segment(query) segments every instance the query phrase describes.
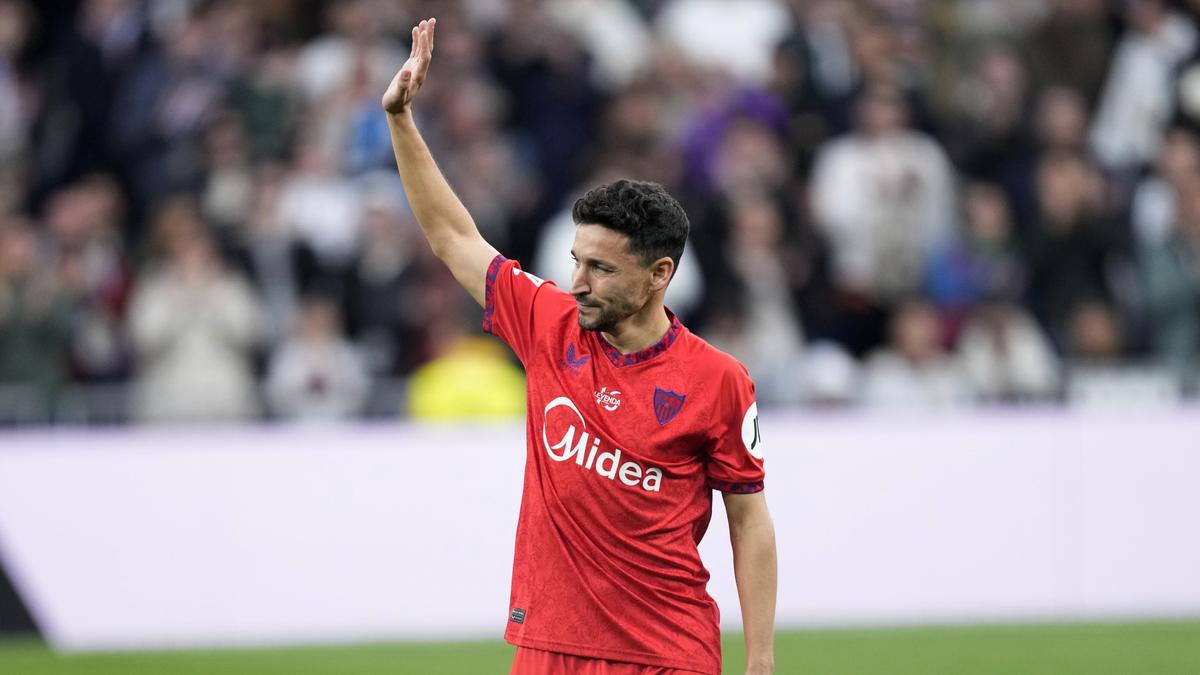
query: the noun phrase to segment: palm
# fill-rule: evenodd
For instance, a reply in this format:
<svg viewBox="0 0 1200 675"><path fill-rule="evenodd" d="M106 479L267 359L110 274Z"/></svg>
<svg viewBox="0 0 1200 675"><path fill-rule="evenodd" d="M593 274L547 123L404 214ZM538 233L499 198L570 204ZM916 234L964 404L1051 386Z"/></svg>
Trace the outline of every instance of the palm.
<svg viewBox="0 0 1200 675"><path fill-rule="evenodd" d="M412 49L409 57L393 79L383 97L382 104L386 112L393 114L405 112L423 83L427 74L432 55L436 18L422 21L412 29Z"/></svg>

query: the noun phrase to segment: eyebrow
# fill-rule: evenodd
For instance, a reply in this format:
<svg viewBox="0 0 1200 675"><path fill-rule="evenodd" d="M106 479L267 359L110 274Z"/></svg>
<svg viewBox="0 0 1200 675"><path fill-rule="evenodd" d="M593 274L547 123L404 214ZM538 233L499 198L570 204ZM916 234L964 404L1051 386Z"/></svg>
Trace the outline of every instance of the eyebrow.
<svg viewBox="0 0 1200 675"><path fill-rule="evenodd" d="M601 265L616 269L617 265L615 262L599 258L593 258L588 260L589 263ZM574 250L573 248L569 254L577 261L582 262Z"/></svg>

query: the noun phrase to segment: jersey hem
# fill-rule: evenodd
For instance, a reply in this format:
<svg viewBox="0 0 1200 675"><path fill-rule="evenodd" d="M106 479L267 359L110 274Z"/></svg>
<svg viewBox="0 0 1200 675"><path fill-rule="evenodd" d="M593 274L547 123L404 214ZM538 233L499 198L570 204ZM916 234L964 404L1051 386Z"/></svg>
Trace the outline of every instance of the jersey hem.
<svg viewBox="0 0 1200 675"><path fill-rule="evenodd" d="M634 664L669 668L694 672L703 675L722 675L719 666L714 670L711 666L700 662L669 659L656 654L612 649L602 649L593 647L527 637L517 638L506 632L504 637L505 641L515 646L544 650L588 658L594 658Z"/></svg>
<svg viewBox="0 0 1200 675"><path fill-rule="evenodd" d="M763 482L740 483L726 482L709 479L708 483L710 488L726 493L743 494L751 494L763 491L765 486Z"/></svg>

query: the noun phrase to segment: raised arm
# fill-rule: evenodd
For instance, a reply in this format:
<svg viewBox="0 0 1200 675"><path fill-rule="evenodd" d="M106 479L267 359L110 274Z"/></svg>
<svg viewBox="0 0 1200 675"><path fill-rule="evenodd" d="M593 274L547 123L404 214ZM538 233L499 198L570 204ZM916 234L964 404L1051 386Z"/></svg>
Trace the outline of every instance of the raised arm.
<svg viewBox="0 0 1200 675"><path fill-rule="evenodd" d="M762 491L751 494L723 493L728 518L736 579L743 619L747 660L745 672L749 675L771 675L774 670L773 645L777 582L777 559L774 527L768 511L764 495Z"/></svg>
<svg viewBox="0 0 1200 675"><path fill-rule="evenodd" d="M416 126L411 111L411 103L426 78L432 55L436 19L420 21L412 31L412 50L410 56L393 79L382 99L382 104L386 113L397 166L411 207L433 251L448 267L458 281L480 305L485 305L485 279L488 266L498 253L480 234L471 216L444 178Z"/></svg>

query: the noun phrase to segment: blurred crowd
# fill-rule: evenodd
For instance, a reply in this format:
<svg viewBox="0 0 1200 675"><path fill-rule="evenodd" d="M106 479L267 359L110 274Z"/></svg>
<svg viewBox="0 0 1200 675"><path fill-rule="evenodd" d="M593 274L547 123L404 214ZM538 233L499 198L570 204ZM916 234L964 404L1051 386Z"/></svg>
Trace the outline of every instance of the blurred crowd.
<svg viewBox="0 0 1200 675"><path fill-rule="evenodd" d="M480 312L427 249L404 199L378 99L407 54L410 27L421 17L439 17L437 54L415 113L436 158L487 239L532 272L569 282L570 202L590 186L619 177L659 181L682 200L692 220L692 239L667 301L690 328L741 359L753 373L762 405L942 407L976 403L1166 404L1196 395L1200 323L1200 4L1194 0L88 0L71 2L0 1L0 424L400 416L435 418L521 414L522 376L502 345L479 335Z"/></svg>

